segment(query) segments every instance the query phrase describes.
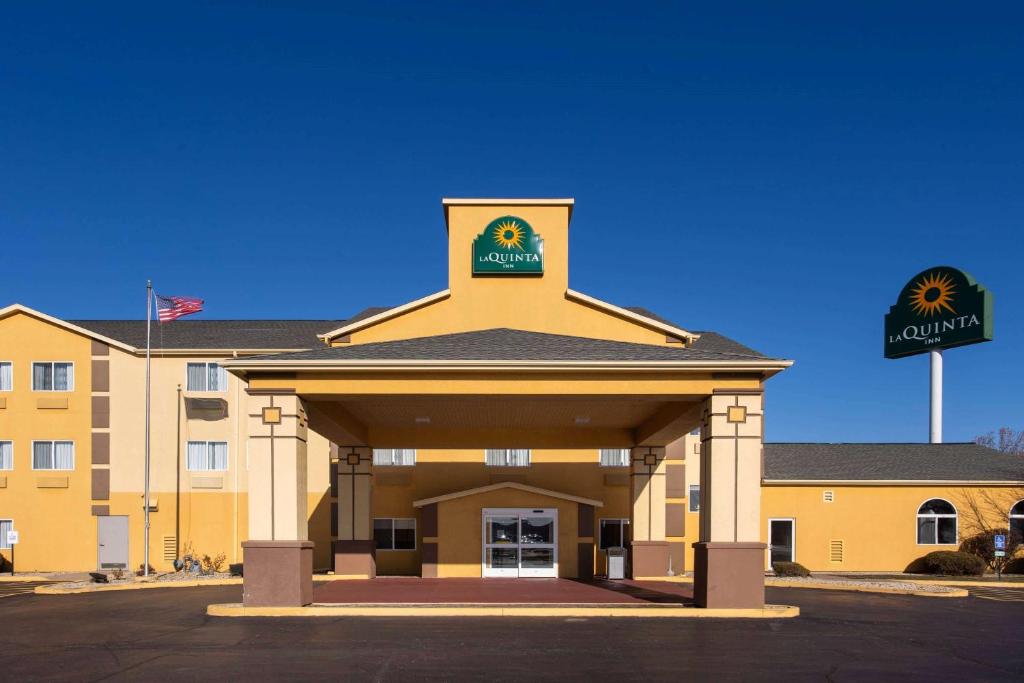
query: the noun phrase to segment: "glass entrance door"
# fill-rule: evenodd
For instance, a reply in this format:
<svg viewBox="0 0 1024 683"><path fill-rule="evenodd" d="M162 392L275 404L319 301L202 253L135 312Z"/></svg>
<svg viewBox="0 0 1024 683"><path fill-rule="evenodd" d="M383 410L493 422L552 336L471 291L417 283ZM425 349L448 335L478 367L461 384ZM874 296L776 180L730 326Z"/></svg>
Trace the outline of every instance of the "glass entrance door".
<svg viewBox="0 0 1024 683"><path fill-rule="evenodd" d="M557 577L557 509L484 509L483 514L483 577Z"/></svg>
<svg viewBox="0 0 1024 683"><path fill-rule="evenodd" d="M778 562L794 562L794 519L769 519L769 540L770 560L771 564Z"/></svg>

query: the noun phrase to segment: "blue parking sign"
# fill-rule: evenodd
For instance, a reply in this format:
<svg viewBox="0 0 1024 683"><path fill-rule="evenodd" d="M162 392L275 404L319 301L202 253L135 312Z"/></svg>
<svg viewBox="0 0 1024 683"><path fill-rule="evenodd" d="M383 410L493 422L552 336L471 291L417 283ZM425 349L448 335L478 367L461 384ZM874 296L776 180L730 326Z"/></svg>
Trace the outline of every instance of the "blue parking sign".
<svg viewBox="0 0 1024 683"><path fill-rule="evenodd" d="M1002 534L994 534L994 545L996 550L1006 550L1006 535Z"/></svg>

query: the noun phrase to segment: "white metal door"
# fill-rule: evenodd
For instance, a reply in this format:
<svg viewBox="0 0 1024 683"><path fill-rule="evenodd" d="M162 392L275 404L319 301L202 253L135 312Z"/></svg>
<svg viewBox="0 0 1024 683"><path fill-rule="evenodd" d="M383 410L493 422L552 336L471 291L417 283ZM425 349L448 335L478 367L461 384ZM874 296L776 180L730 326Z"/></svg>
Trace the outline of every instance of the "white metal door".
<svg viewBox="0 0 1024 683"><path fill-rule="evenodd" d="M483 514L483 542L482 575L486 577L558 577L557 554L557 509L484 509Z"/></svg>
<svg viewBox="0 0 1024 683"><path fill-rule="evenodd" d="M128 516L98 516L98 563L99 569L128 569L128 554L129 532Z"/></svg>

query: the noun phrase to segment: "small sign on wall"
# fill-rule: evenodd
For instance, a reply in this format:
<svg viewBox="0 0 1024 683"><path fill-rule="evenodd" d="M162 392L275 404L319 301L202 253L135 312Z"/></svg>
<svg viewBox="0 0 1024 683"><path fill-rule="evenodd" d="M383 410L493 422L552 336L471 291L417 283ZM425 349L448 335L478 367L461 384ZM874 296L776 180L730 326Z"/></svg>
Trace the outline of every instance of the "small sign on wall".
<svg viewBox="0 0 1024 683"><path fill-rule="evenodd" d="M6 536L7 536L6 540L8 545L15 545L19 543L19 532L15 530L8 530Z"/></svg>

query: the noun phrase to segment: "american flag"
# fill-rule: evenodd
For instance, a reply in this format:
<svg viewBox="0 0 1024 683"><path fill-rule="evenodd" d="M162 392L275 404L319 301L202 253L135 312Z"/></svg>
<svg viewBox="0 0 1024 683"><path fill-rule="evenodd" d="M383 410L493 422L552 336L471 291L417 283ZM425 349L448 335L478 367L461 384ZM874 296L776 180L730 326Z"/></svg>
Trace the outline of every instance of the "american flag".
<svg viewBox="0 0 1024 683"><path fill-rule="evenodd" d="M202 311L204 301L200 299L187 297L175 296L166 296L155 294L157 303L158 315L160 322L173 321L182 316Z"/></svg>

